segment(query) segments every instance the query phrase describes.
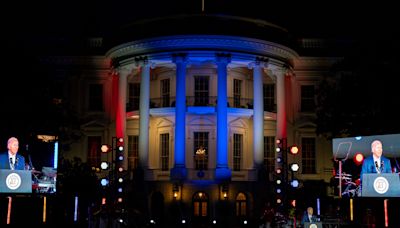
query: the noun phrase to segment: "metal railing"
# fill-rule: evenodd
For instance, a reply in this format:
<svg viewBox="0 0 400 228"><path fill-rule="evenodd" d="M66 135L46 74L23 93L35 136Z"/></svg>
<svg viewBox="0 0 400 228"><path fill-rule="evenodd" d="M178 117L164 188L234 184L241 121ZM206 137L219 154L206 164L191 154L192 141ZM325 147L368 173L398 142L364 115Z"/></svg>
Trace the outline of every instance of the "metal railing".
<svg viewBox="0 0 400 228"><path fill-rule="evenodd" d="M201 106L216 107L218 100L216 96L203 96L205 97L197 96L186 96L186 106L192 106L196 107ZM227 107L234 108L253 109L253 99L249 98L231 97L227 97ZM164 96L166 97L152 98L150 100L150 108L158 108L175 107L176 101L175 97ZM126 107L126 111L134 111L139 110L139 104L134 104L128 103ZM276 112L276 104L272 107L264 105L264 111Z"/></svg>

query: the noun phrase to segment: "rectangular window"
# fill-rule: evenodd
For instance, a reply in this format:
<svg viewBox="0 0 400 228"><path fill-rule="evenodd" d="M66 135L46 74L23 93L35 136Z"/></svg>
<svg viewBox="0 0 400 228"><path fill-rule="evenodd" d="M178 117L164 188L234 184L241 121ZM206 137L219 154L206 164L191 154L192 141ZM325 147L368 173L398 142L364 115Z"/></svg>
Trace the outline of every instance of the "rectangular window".
<svg viewBox="0 0 400 228"><path fill-rule="evenodd" d="M316 145L315 138L302 138L301 152L302 156L302 173L305 174L315 174L316 172Z"/></svg>
<svg viewBox="0 0 400 228"><path fill-rule="evenodd" d="M301 111L304 112L314 112L315 110L315 90L314 85L305 85L301 86Z"/></svg>
<svg viewBox="0 0 400 228"><path fill-rule="evenodd" d="M101 162L101 149L100 151L101 143L102 139L101 136L88 136L87 141L88 139L88 143L87 148L88 148L87 157L87 162L90 167L99 167Z"/></svg>
<svg viewBox="0 0 400 228"><path fill-rule="evenodd" d="M90 84L89 87L89 105L88 107L89 111L103 111L103 85L101 84Z"/></svg>
<svg viewBox="0 0 400 228"><path fill-rule="evenodd" d="M207 202L197 201L195 201L193 205L194 205L194 216L199 217L206 217L207 215Z"/></svg>
<svg viewBox="0 0 400 228"><path fill-rule="evenodd" d="M207 215L207 202L201 202L201 215L202 217L206 217Z"/></svg>
<svg viewBox="0 0 400 228"><path fill-rule="evenodd" d="M195 79L194 94L195 98L194 99L194 106L208 106L209 104L209 77L207 76L195 76L194 79Z"/></svg>
<svg viewBox="0 0 400 228"><path fill-rule="evenodd" d="M275 137L273 136L264 136L264 165L268 172L274 172L275 168Z"/></svg>
<svg viewBox="0 0 400 228"><path fill-rule="evenodd" d="M169 133L163 133L165 134L160 134L160 148L161 166L161 170L166 171L170 170L169 169Z"/></svg>
<svg viewBox="0 0 400 228"><path fill-rule="evenodd" d="M128 166L129 170L136 169L138 168L138 158L139 144L138 146L139 137L136 135L129 135L128 138Z"/></svg>
<svg viewBox="0 0 400 228"><path fill-rule="evenodd" d="M241 108L241 89L242 81L237 79L234 79L233 82L233 107L239 108L240 106Z"/></svg>
<svg viewBox="0 0 400 228"><path fill-rule="evenodd" d="M170 79L164 79L160 81L161 85L160 87L161 89L160 93L161 95L161 106L164 107L170 107Z"/></svg>
<svg viewBox="0 0 400 228"><path fill-rule="evenodd" d="M234 134L233 137L233 170L235 171L239 171L241 170L241 166L243 149L243 135L241 134Z"/></svg>
<svg viewBox="0 0 400 228"><path fill-rule="evenodd" d="M199 215L200 217L200 202L194 202L194 216L198 217Z"/></svg>
<svg viewBox="0 0 400 228"><path fill-rule="evenodd" d="M127 110L131 111L135 110L139 110L140 98L140 83L129 83L129 94L128 101Z"/></svg>
<svg viewBox="0 0 400 228"><path fill-rule="evenodd" d="M275 108L275 84L264 84L263 87L264 106L264 111L268 111L271 112L276 111Z"/></svg>
<svg viewBox="0 0 400 228"><path fill-rule="evenodd" d="M209 133L207 132L194 132L194 150L195 168L198 170L207 170L208 168L208 137Z"/></svg>

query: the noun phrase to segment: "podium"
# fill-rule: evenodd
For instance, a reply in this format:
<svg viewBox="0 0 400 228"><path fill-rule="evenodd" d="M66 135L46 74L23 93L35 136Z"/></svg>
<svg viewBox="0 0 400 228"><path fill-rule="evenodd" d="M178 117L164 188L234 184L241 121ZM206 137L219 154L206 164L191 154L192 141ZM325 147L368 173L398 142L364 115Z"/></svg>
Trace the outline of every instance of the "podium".
<svg viewBox="0 0 400 228"><path fill-rule="evenodd" d="M32 184L31 171L27 170L18 170L0 169L0 193L32 193Z"/></svg>
<svg viewBox="0 0 400 228"><path fill-rule="evenodd" d="M363 174L362 181L362 192L361 196L364 197L400 197L400 183L399 174L395 173L382 173L378 174L374 173L369 173L367 174Z"/></svg>
<svg viewBox="0 0 400 228"><path fill-rule="evenodd" d="M322 227L322 222L304 222L304 228L322 228L323 226Z"/></svg>

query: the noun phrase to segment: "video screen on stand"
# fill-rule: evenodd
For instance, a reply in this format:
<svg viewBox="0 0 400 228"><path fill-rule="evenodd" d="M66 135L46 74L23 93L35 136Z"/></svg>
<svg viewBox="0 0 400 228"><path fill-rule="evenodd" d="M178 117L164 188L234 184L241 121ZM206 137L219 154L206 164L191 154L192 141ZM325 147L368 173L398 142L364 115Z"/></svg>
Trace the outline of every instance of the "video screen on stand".
<svg viewBox="0 0 400 228"><path fill-rule="evenodd" d="M399 156L400 158L400 134L389 134L385 135L378 135L338 138L332 140L334 168L335 175L331 180L331 184L335 189L335 195L340 195L343 197L400 197L400 181L399 177L400 165Z"/></svg>
<svg viewBox="0 0 400 228"><path fill-rule="evenodd" d="M58 153L58 142L53 138L46 138L44 140L38 136L38 139L30 140L29 143L23 141L21 142L18 138L10 137L7 142L7 150L0 154L0 193L43 194L52 194L56 193L57 179Z"/></svg>

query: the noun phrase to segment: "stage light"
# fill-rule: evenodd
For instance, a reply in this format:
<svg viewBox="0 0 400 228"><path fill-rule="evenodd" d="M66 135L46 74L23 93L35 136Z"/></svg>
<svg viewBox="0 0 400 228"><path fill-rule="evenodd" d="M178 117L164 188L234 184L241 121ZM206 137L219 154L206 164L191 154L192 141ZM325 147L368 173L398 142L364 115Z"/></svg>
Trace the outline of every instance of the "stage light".
<svg viewBox="0 0 400 228"><path fill-rule="evenodd" d="M108 179L104 178L102 178L100 182L103 187L107 186L109 183Z"/></svg>
<svg viewBox="0 0 400 228"><path fill-rule="evenodd" d="M300 149L296 146L291 146L290 151L290 153L294 155L298 154L299 150Z"/></svg>
<svg viewBox="0 0 400 228"><path fill-rule="evenodd" d="M282 151L283 151L283 145L282 140L278 139L276 141L276 152L278 152L278 153Z"/></svg>
<svg viewBox="0 0 400 228"><path fill-rule="evenodd" d="M290 182L292 183L290 183L293 188L295 188L299 187L299 181L296 179L295 179Z"/></svg>
<svg viewBox="0 0 400 228"><path fill-rule="evenodd" d="M276 171L277 174L279 174L283 171L279 168L277 168Z"/></svg>
<svg viewBox="0 0 400 228"><path fill-rule="evenodd" d="M358 152L358 154L357 152L353 158L354 163L357 165L359 165L363 163L364 158L363 154L362 154Z"/></svg>
<svg viewBox="0 0 400 228"><path fill-rule="evenodd" d="M282 183L283 182L279 179L277 179L276 181L276 185L277 183L278 185Z"/></svg>
<svg viewBox="0 0 400 228"><path fill-rule="evenodd" d="M111 149L111 147L107 144L102 144L101 148L101 152L106 153L110 151Z"/></svg>
<svg viewBox="0 0 400 228"><path fill-rule="evenodd" d="M125 156L121 155L118 157L119 161L123 161L124 157Z"/></svg>
<svg viewBox="0 0 400 228"><path fill-rule="evenodd" d="M293 163L290 165L291 171L296 172L299 170L299 165L297 163Z"/></svg>
<svg viewBox="0 0 400 228"><path fill-rule="evenodd" d="M107 170L109 166L109 163L105 161L101 162L100 166L102 170Z"/></svg>
<svg viewBox="0 0 400 228"><path fill-rule="evenodd" d="M276 159L277 163L281 163L282 162L282 158L281 157L277 157Z"/></svg>

